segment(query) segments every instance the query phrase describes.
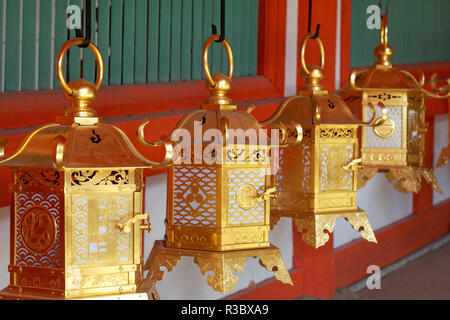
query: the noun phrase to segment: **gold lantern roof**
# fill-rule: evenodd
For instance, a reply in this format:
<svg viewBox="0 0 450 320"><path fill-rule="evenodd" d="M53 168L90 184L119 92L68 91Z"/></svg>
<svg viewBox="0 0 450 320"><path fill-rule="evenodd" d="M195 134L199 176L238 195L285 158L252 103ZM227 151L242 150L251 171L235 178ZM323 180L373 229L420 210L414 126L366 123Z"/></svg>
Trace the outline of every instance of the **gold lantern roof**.
<svg viewBox="0 0 450 320"><path fill-rule="evenodd" d="M13 155L2 161L1 165L11 167L28 167L51 168L69 168L130 167L143 168L148 167L146 160L135 150L127 136L125 136L121 130L111 125L100 123L92 125L81 125L77 124L67 125L55 123L43 126L31 133L19 149ZM59 156L62 160L57 164L58 161L55 155L55 151L58 145L64 142L66 141L64 148L60 151Z"/></svg>
<svg viewBox="0 0 450 320"><path fill-rule="evenodd" d="M241 129L245 131L251 129L257 132L263 128L258 121L252 115L245 111L237 110L235 106L226 105L229 107L225 109L219 106L204 104L201 109L190 113L184 116L177 125L174 130L181 129L186 129L194 138L194 130L195 122L202 122L202 131L213 129L224 130L224 123L220 120L224 118L226 119L226 125L227 129L232 129L236 130ZM209 143L209 141L203 141L203 143Z"/></svg>
<svg viewBox="0 0 450 320"><path fill-rule="evenodd" d="M282 121L288 121L295 119L303 125L322 124L343 124L364 125L365 123L355 117L340 97L334 94L326 94L322 92L322 93L301 96L301 95L292 97L283 102L277 110L275 114L263 123L270 125L271 122Z"/></svg>
<svg viewBox="0 0 450 320"><path fill-rule="evenodd" d="M132 168L156 167L160 164L148 160L138 152L124 132L115 126L103 123L101 118L88 106L96 99L96 93L100 86L103 79L103 63L100 53L96 47L91 43L89 47L95 55L99 72L95 85L83 79L78 79L67 84L62 73L63 60L68 49L81 41L77 38L67 41L60 51L57 59L58 80L64 91L66 99L70 101L71 107L66 110L63 117L57 117L56 122L45 125L33 131L25 140L15 153L0 161L0 165L11 167L25 167L54 168L58 170L69 168L109 168L113 167Z"/></svg>

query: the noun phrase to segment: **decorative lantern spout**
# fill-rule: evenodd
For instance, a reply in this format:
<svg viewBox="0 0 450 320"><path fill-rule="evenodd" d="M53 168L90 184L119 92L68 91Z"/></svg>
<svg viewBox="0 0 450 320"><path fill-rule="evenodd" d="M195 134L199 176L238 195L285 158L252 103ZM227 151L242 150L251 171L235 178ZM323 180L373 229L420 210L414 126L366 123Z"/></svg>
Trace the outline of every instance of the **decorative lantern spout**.
<svg viewBox="0 0 450 320"><path fill-rule="evenodd" d="M137 133L138 140L143 146L152 147L156 147L164 145L165 149L165 155L163 160L159 163L145 159L146 161L152 169L159 169L167 167L171 164L173 157L173 151L174 145L166 136L161 136L161 140L157 141L149 142L146 140L144 130L146 126L150 123L150 120L146 119L138 126Z"/></svg>

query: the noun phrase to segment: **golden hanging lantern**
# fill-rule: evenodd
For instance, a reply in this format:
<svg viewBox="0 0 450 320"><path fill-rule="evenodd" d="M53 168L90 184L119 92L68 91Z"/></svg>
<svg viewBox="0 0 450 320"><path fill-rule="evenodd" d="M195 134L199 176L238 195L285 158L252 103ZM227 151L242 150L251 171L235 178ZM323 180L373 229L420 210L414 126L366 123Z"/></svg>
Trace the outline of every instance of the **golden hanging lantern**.
<svg viewBox="0 0 450 320"><path fill-rule="evenodd" d="M360 232L362 237L369 241L377 242L365 212L356 206L357 188L357 166L359 162L357 128L364 125L373 125L373 121L363 123L354 116L340 97L334 94L330 94L321 86L320 81L324 77L323 69L325 60L323 45L319 37L315 38L321 52L321 65L306 65L304 56L307 42L315 34L311 33L304 36L301 48L301 57L302 75L306 78L306 83L297 96L289 98L280 105L275 114L263 123L271 127L281 128L292 120L298 121L303 129L303 142L292 148L280 148L280 168L274 177L277 190L275 199L271 202L271 224L273 228L283 216L292 218L304 242L316 248L325 244L333 230L336 218L344 218L350 222L354 229Z"/></svg>
<svg viewBox="0 0 450 320"><path fill-rule="evenodd" d="M450 129L448 132L448 139L449 143L448 146L443 148L436 164L436 167L440 167L448 164L448 162L450 158ZM432 89L436 91L437 92L446 92L450 91L450 79L447 79L447 84L446 86L438 87L436 83L437 74L433 74L430 80ZM449 107L449 111L450 109L450 97L448 101ZM449 128L450 126L450 113L449 115Z"/></svg>
<svg viewBox="0 0 450 320"><path fill-rule="evenodd" d="M388 27L387 16L383 14L381 23L380 36L380 43L374 50L374 54L377 60L369 69L359 72L353 70L348 84L343 87L339 92L354 113L358 114L363 120L373 117L380 119L381 109L375 106L375 114L369 104L375 105L380 102L384 104L388 110L388 119L380 126L363 128L361 135L361 155L362 159L359 174L358 188L362 187L378 172L384 172L389 181L395 181L394 187L401 192L420 192L422 176L436 190L441 192L440 188L431 168L426 168L424 164L425 142L425 134L427 130L427 125L425 121L425 108L424 100L426 96L438 98L446 98L450 96L450 91L446 94L441 96L426 91L423 87L425 80L423 72L418 82L413 75L392 65L390 58L393 54L393 49L388 43Z"/></svg>
<svg viewBox="0 0 450 320"><path fill-rule="evenodd" d="M231 89L231 81L233 70L233 56L229 43L224 39L222 43L227 51L229 63L227 76L220 73L211 77L208 65L208 52L211 44L220 37L214 34L206 42L203 49L203 67L206 77L206 85L212 94L199 110L187 114L179 122L172 134L172 140L183 138L183 143L175 146L173 165L169 168L168 181L166 231L165 241L156 241L146 266L149 271L149 277L156 281L162 280L164 273L159 267L164 266L170 271L180 260L182 256L192 256L203 274L213 270L213 275L208 275L207 282L214 290L225 293L233 289L240 280L232 274L233 270L242 273L247 257L259 257L261 263L280 280L285 283L293 284L277 247L270 244L268 238L270 218L269 198L274 189L270 184L270 174L269 145L265 141L266 136L257 120L247 112L238 110L226 95ZM153 145L144 139L144 128L148 121L140 126L138 136L143 145ZM255 133L254 140L244 134ZM233 132L237 134L237 143L233 138Z"/></svg>
<svg viewBox="0 0 450 320"><path fill-rule="evenodd" d="M89 48L96 57L98 74L95 85L81 78L67 84L63 76L63 59L69 48L83 43L82 37L67 41L62 47L57 58L57 77L70 104L63 117L58 117L55 123L45 125L32 132L14 154L0 161L0 165L12 168L11 194L11 245L10 284L0 295L3 299L80 299L96 297L117 297L147 298L147 292L156 294L153 285L143 279L143 259L142 230L150 231L148 215L143 213L143 168L156 167L160 164L146 160L133 146L123 131L113 125L105 124L89 106L94 101L103 79L104 64L100 53L94 44L90 43ZM138 294L145 286L149 291Z"/></svg>

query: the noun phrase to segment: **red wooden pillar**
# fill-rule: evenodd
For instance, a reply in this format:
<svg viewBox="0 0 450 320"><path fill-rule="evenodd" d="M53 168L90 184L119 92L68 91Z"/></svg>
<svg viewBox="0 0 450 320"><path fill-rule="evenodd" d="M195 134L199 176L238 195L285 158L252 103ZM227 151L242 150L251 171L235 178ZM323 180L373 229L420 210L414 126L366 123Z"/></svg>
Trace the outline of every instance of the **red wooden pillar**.
<svg viewBox="0 0 450 320"><path fill-rule="evenodd" d="M308 296L324 298L330 298L334 296L335 288L335 270L334 261L333 234L331 234L328 242L323 246L316 249L304 243L301 239L301 234L297 232L295 225L293 223L293 268L303 269L303 295Z"/></svg>
<svg viewBox="0 0 450 320"><path fill-rule="evenodd" d="M329 298L334 296L335 286L335 271L333 255L334 251L333 244L333 235L331 234L328 242L323 246L317 249L305 244L302 240L294 224L293 229L293 267L296 269L301 269L303 274L303 295L324 298ZM321 83L330 92L334 91L336 54L336 31L337 9L337 1L316 0L312 2L311 27L311 32L315 32L317 24L321 24L319 36L324 46L325 52L325 61L324 72L325 76ZM299 0L298 27L298 56L300 56L302 38L308 33L308 20L309 0ZM308 44L305 55L306 64L320 64L320 53L318 45L312 39ZM301 67L297 72L297 87L299 91L305 82L301 75ZM350 57L342 57L346 60Z"/></svg>

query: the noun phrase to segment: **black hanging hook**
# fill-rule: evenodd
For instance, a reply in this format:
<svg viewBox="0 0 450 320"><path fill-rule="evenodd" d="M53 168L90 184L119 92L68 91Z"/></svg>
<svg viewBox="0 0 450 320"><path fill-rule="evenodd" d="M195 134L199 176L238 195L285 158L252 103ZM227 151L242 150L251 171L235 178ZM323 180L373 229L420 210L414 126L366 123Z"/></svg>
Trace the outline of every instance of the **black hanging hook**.
<svg viewBox="0 0 450 320"><path fill-rule="evenodd" d="M225 38L225 0L221 0L221 16L220 20L221 26L221 32L220 37L217 41L216 39L215 42L223 42L223 41ZM217 29L216 25L213 24L211 25L212 29L212 34L215 35L217 34Z"/></svg>
<svg viewBox="0 0 450 320"><path fill-rule="evenodd" d="M389 7L391 0L388 0L387 4L386 5L385 10L386 16L388 16L389 8ZM380 16L382 16L382 0L379 0L379 4L378 5L380 9Z"/></svg>
<svg viewBox="0 0 450 320"><path fill-rule="evenodd" d="M81 29L77 29L75 30L77 39L78 38L84 38L83 43L79 45L78 46L78 47L83 48L87 48L89 45L91 41L91 0L85 0L84 5L85 3L84 9L86 14L85 15L85 25L84 32L85 30L85 34L83 37L83 30Z"/></svg>
<svg viewBox="0 0 450 320"><path fill-rule="evenodd" d="M311 25L312 7L312 0L309 0L309 5L308 22L308 33L311 33ZM315 38L319 37L320 28L320 24L317 24L315 33L314 34L311 38L311 39L315 39Z"/></svg>

